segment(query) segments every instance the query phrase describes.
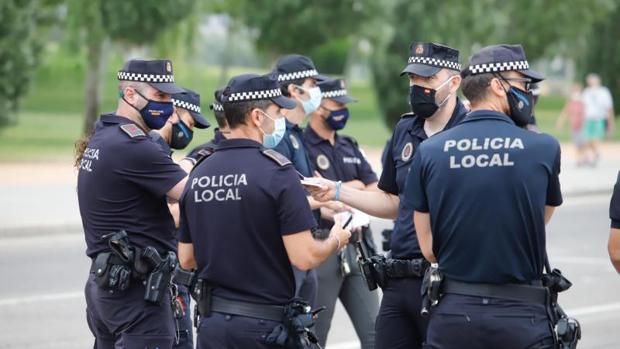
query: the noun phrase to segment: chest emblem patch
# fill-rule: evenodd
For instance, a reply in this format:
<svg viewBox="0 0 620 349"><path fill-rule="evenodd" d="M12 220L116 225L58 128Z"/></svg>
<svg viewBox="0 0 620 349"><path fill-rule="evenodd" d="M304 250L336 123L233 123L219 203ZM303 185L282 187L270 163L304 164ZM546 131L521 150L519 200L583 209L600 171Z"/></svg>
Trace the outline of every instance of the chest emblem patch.
<svg viewBox="0 0 620 349"><path fill-rule="evenodd" d="M403 148L402 152L401 153L401 157L402 161L408 161L411 157L413 153L413 146L411 142L408 142Z"/></svg>
<svg viewBox="0 0 620 349"><path fill-rule="evenodd" d="M299 149L300 145L299 146L299 142L295 136L291 134L292 135L289 135L290 140L292 145L294 149Z"/></svg>
<svg viewBox="0 0 620 349"><path fill-rule="evenodd" d="M317 165L321 170L325 170L329 169L330 165L329 159L324 155L323 154L319 154L316 160L317 164Z"/></svg>

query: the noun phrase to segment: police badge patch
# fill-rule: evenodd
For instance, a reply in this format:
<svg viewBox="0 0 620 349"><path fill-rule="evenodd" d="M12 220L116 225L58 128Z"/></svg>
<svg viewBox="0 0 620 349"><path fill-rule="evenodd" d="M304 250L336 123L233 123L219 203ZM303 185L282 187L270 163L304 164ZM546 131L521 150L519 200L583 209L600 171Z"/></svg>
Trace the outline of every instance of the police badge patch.
<svg viewBox="0 0 620 349"><path fill-rule="evenodd" d="M324 155L323 154L319 154L316 160L317 164L317 165L321 170L325 170L329 169L330 165L329 159Z"/></svg>
<svg viewBox="0 0 620 349"><path fill-rule="evenodd" d="M299 149L299 143L297 139L293 134L289 135L290 140L292 145L294 149Z"/></svg>
<svg viewBox="0 0 620 349"><path fill-rule="evenodd" d="M408 142L404 147L402 151L401 156L402 161L408 161L411 157L413 153L413 146L411 142Z"/></svg>

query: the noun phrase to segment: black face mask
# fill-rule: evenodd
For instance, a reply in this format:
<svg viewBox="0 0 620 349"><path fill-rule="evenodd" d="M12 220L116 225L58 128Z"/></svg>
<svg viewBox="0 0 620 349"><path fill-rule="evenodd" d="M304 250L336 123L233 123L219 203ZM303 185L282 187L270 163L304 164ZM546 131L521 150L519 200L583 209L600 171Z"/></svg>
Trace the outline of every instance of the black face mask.
<svg viewBox="0 0 620 349"><path fill-rule="evenodd" d="M525 91L511 85L507 92L507 98L510 111L509 110L510 116L517 126L522 127L526 126L532 118L533 106L533 93Z"/></svg>
<svg viewBox="0 0 620 349"><path fill-rule="evenodd" d="M183 149L189 145L193 138L193 131L181 120L179 120L178 123L173 124L172 128L172 132L170 144L170 147L174 149Z"/></svg>
<svg viewBox="0 0 620 349"><path fill-rule="evenodd" d="M410 90L409 103L414 114L425 119L434 115L438 109L446 103L451 94L450 94L438 105L435 98L437 91L447 84L447 82L452 79L450 78L435 89L428 88L417 85L410 86Z"/></svg>

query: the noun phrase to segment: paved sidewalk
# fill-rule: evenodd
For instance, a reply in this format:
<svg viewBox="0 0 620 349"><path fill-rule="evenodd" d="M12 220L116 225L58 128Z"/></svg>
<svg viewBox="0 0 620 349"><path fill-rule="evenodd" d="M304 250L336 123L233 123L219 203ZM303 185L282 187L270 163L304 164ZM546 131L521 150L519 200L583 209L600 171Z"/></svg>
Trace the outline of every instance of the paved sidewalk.
<svg viewBox="0 0 620 349"><path fill-rule="evenodd" d="M36 163L0 163L0 237L33 234L44 228L46 233L81 232L81 224L76 193L76 173L69 158L64 162ZM574 150L570 144L563 144L561 183L564 195L568 196L595 193L610 193L620 170L620 143L610 143L603 146L601 159L597 167L576 167ZM375 169L380 171L380 161L381 149L367 148L365 150Z"/></svg>

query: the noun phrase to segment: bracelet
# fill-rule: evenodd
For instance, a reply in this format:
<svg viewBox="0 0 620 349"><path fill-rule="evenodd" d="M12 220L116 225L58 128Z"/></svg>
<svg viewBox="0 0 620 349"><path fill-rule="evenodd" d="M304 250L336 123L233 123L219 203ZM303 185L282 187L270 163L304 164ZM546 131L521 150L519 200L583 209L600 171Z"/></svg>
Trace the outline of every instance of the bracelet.
<svg viewBox="0 0 620 349"><path fill-rule="evenodd" d="M337 251L340 250L341 246L341 243L338 237L334 235L330 235L329 237L335 239L337 243L337 249L336 249Z"/></svg>
<svg viewBox="0 0 620 349"><path fill-rule="evenodd" d="M336 184L336 188L334 200L337 201L339 201L340 197L340 193L341 189L342 181L337 181Z"/></svg>

